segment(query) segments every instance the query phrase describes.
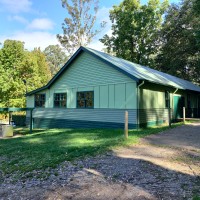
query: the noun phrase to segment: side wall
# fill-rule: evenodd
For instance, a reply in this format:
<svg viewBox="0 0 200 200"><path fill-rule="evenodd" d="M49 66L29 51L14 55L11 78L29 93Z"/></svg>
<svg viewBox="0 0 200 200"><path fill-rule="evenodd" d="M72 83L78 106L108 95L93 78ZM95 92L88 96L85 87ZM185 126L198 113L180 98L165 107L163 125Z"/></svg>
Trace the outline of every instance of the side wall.
<svg viewBox="0 0 200 200"><path fill-rule="evenodd" d="M97 127L119 127L121 128L124 122L124 109L128 109L130 112L130 123L135 127L137 122L136 118L137 112L136 110L137 106L137 89L136 82L110 66L108 66L103 62L92 56L87 53L82 52L71 65L52 86L51 88L40 92L41 93L46 94L46 98L45 109L40 108L36 108L33 114L35 123L35 127L86 127L90 126ZM77 99L76 97L77 91L94 91L94 109L76 109ZM54 93L67 93L67 108L60 109L54 107L53 103ZM34 95L27 97L27 107L34 107Z"/></svg>
<svg viewBox="0 0 200 200"><path fill-rule="evenodd" d="M165 105L165 91L167 90L171 92L171 88L151 83L145 82L141 87L139 90L139 120L140 126L148 126L159 125L164 123L168 123L168 110ZM171 103L172 96L170 93L170 101Z"/></svg>
<svg viewBox="0 0 200 200"><path fill-rule="evenodd" d="M165 91L169 91L170 93L170 101L171 115L171 119L175 119L180 118L182 117L183 107L184 105L186 108L186 112L187 116L185 117L196 117L197 115L198 109L198 95L200 94L190 91L180 90L177 90L174 88L169 87L145 82L145 84L140 88L139 93L140 104L139 105L140 110L139 113L140 124L147 125L157 125L163 123L168 123L169 115L169 111L165 104ZM190 104L191 108L189 110L188 105L188 94L190 97ZM184 102L177 102L177 99Z"/></svg>

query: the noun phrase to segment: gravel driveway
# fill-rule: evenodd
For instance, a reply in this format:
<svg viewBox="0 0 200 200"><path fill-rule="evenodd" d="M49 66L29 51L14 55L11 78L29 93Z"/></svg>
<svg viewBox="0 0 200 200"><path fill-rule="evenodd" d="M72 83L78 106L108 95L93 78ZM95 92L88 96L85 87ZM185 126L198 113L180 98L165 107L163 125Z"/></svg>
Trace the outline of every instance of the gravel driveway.
<svg viewBox="0 0 200 200"><path fill-rule="evenodd" d="M200 123L193 124L179 127L154 135L149 136L141 140L140 144L126 148L121 148L107 154L86 159L72 163L66 162L61 165L56 169L52 170L48 169L45 173L51 173L50 177L46 180L30 178L29 180L25 179L21 179L17 183L13 184L9 178L4 181L0 187L0 199L73 199L79 199L83 200L90 199L92 200L97 199L101 200L110 199L128 199L141 200L145 199L158 200L164 199L169 200L191 199L194 194L200 195Z"/></svg>

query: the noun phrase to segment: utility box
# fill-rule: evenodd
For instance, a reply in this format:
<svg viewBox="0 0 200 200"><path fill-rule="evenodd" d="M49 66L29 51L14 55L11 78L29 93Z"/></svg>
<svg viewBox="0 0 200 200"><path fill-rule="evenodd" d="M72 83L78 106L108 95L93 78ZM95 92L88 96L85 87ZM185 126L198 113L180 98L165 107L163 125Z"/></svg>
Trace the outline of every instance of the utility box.
<svg viewBox="0 0 200 200"><path fill-rule="evenodd" d="M13 129L12 125L4 124L0 124L0 135L2 135L2 137L13 137Z"/></svg>

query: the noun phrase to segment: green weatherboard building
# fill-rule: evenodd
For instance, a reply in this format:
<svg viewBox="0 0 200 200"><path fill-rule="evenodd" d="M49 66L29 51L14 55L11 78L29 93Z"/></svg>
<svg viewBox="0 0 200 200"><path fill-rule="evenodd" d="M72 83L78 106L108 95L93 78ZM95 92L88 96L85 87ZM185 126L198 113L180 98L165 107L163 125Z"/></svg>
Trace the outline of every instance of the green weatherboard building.
<svg viewBox="0 0 200 200"><path fill-rule="evenodd" d="M124 112L127 110L129 114L129 128L136 128L138 124L141 126L157 125L168 121L168 107L171 106L171 115L173 119L182 117L182 107L186 106L187 117L199 117L200 103L200 88L192 83L176 77L115 57L105 53L88 48L80 47L77 51L71 58L49 82L46 86L27 93L27 107L34 107L33 114L34 127L47 128L124 128ZM27 122L29 120L27 112Z"/></svg>

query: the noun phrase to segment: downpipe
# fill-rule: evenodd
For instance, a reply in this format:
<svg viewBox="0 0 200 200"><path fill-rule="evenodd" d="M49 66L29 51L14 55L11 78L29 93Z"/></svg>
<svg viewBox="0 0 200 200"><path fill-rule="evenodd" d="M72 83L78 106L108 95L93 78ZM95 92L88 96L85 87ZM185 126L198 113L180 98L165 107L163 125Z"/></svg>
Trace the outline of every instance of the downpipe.
<svg viewBox="0 0 200 200"><path fill-rule="evenodd" d="M141 83L137 86L137 131L139 128L139 102L140 98L139 95L139 91L140 87L144 85L145 81L141 81L143 82Z"/></svg>

